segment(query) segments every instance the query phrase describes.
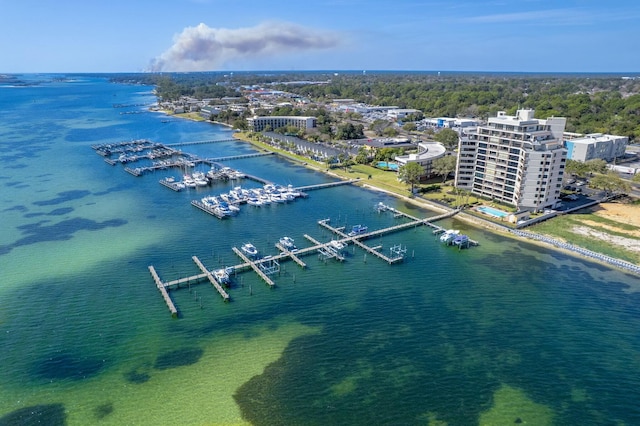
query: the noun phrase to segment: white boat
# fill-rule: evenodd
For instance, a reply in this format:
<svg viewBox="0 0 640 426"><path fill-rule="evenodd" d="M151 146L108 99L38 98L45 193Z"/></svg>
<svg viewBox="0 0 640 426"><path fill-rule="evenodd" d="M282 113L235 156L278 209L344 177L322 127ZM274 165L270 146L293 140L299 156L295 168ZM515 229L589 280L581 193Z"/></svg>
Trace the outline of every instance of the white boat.
<svg viewBox="0 0 640 426"><path fill-rule="evenodd" d="M269 197L272 202L279 203L284 203L285 201L285 200L280 193L271 193L269 196Z"/></svg>
<svg viewBox="0 0 640 426"><path fill-rule="evenodd" d="M346 246L345 244L340 242L341 241L333 240L329 243L328 248L330 248L339 251L343 250Z"/></svg>
<svg viewBox="0 0 640 426"><path fill-rule="evenodd" d="M250 243L246 243L241 246L241 250L247 255L251 257L253 257L257 256L258 252L257 248L252 244Z"/></svg>
<svg viewBox="0 0 640 426"><path fill-rule="evenodd" d="M230 282L229 268L225 268L221 269L218 269L213 272L213 275L215 279L219 284L224 285L228 285Z"/></svg>
<svg viewBox="0 0 640 426"><path fill-rule="evenodd" d="M187 187L194 188L196 187L196 183L194 179L193 179L191 175L184 175L183 178L183 184Z"/></svg>
<svg viewBox="0 0 640 426"><path fill-rule="evenodd" d="M197 187L198 186L207 186L209 183L204 173L200 172L195 172L191 175Z"/></svg>
<svg viewBox="0 0 640 426"><path fill-rule="evenodd" d="M247 204L254 206L258 206L257 207L262 206L262 201L256 197L250 197L248 198L247 199Z"/></svg>
<svg viewBox="0 0 640 426"><path fill-rule="evenodd" d="M460 231L458 230L453 229L449 229L444 232L440 237L440 241L444 243L450 243L458 235Z"/></svg>
<svg viewBox="0 0 640 426"><path fill-rule="evenodd" d="M287 236L285 236L279 239L279 243L285 248L290 251L296 249L296 247L293 239Z"/></svg>

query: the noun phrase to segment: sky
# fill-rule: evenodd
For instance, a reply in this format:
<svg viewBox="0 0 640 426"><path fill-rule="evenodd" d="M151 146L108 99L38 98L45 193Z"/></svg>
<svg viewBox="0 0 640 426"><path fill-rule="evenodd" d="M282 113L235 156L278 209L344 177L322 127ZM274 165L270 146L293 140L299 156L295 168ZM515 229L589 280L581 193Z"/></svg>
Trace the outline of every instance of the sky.
<svg viewBox="0 0 640 426"><path fill-rule="evenodd" d="M640 2L636 0L395 0L54 0L0 0L0 73L191 71L328 70L495 71L508 72L640 72Z"/></svg>

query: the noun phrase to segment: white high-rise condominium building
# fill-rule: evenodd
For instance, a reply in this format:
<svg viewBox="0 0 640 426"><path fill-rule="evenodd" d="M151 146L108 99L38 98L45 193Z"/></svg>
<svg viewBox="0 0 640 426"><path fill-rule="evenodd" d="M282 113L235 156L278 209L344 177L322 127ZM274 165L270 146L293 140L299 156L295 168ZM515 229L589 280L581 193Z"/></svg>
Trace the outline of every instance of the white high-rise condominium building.
<svg viewBox="0 0 640 426"><path fill-rule="evenodd" d="M456 186L481 196L487 197L503 203L514 205L519 210L539 211L558 206L567 153L563 146L563 134L567 118L534 119L534 110L528 110L518 110L515 116L510 116L503 112L499 112L497 117L489 118L487 125L481 126L472 131L463 132L460 139L456 175Z"/></svg>

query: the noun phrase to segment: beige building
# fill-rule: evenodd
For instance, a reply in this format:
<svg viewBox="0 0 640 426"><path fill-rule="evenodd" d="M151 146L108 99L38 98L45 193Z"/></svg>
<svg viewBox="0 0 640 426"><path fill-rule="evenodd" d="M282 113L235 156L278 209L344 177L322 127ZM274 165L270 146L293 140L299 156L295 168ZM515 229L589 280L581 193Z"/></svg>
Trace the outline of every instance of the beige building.
<svg viewBox="0 0 640 426"><path fill-rule="evenodd" d="M412 162L418 163L424 170L422 177L427 177L433 175L433 166L432 164L434 160L444 157L446 153L446 148L440 142L422 142L418 144L419 152L395 157L395 161L401 166L405 165Z"/></svg>
<svg viewBox="0 0 640 426"><path fill-rule="evenodd" d="M285 116L256 116L247 119L249 129L250 129L256 132L262 132L267 126L274 130L281 127L289 126L293 126L299 129L308 129L316 127L316 117Z"/></svg>
<svg viewBox="0 0 640 426"><path fill-rule="evenodd" d="M567 152L563 147L563 133L567 118L534 119L534 110L518 110L515 116L509 116L504 112L499 112L497 117L490 117L487 124L463 133L460 138L456 176L456 186L470 191L475 194L515 206L519 210L539 211L558 206Z"/></svg>

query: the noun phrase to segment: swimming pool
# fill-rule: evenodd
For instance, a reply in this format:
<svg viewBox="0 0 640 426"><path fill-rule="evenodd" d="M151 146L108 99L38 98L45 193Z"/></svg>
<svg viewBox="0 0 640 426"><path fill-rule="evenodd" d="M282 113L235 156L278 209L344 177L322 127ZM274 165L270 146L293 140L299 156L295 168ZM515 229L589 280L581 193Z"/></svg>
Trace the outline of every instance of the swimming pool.
<svg viewBox="0 0 640 426"><path fill-rule="evenodd" d="M493 216L499 218L503 218L509 215L509 213L487 206L482 206L477 208L477 210L488 215Z"/></svg>
<svg viewBox="0 0 640 426"><path fill-rule="evenodd" d="M378 163L377 161L376 167L384 169L388 169L390 170L397 171L398 169L398 164L384 161L379 161Z"/></svg>

